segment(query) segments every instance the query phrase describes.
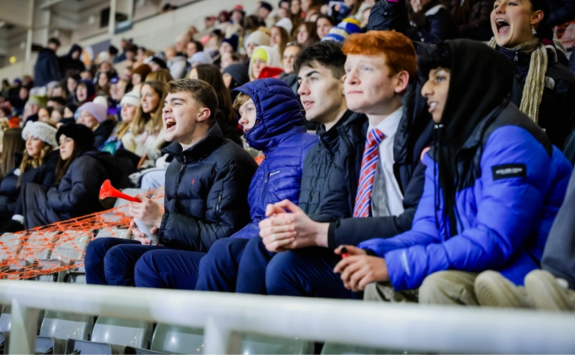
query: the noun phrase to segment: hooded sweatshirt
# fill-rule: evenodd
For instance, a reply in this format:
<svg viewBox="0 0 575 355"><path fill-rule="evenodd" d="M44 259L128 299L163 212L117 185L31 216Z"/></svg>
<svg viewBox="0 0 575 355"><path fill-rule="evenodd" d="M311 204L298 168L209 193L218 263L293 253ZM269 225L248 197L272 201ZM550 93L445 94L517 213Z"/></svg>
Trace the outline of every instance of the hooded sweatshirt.
<svg viewBox="0 0 575 355"><path fill-rule="evenodd" d="M69 51L70 52L66 55L59 57L59 65L61 76L65 78L67 70L72 70L76 71L81 72L85 70L85 64L79 59L73 59L72 56L73 53L78 51L82 54L82 47L76 44L73 44Z"/></svg>
<svg viewBox="0 0 575 355"><path fill-rule="evenodd" d="M250 207L251 222L231 237L250 238L259 235L259 221L265 218L265 210L267 205L288 199L297 205L299 195L304 161L308 151L317 143L318 139L316 135L306 133L303 115L297 98L287 84L277 79L262 79L247 84L234 90L248 95L254 102L257 114L255 125L245 133L245 140L252 148L263 151L265 158L257 170L251 182L248 195L248 200Z"/></svg>
<svg viewBox="0 0 575 355"><path fill-rule="evenodd" d="M445 270L476 272L495 269L516 285L522 285L525 275L538 267L551 225L563 200L571 170L570 164L559 150L552 146L544 132L527 116L505 98L512 84L513 72L508 61L500 54L477 42L466 40L446 41L451 53L450 86L441 121L436 127L435 145L422 159L427 168L424 192L415 215L412 230L388 239L373 239L359 244L359 248L367 249L386 259L390 280L396 290L415 289L432 273Z"/></svg>
<svg viewBox="0 0 575 355"><path fill-rule="evenodd" d="M254 51L250 61L249 69L248 73L251 80L259 79L253 76L253 65L254 61L258 59L262 59L266 61L266 67L279 68L281 69L282 66L281 61L279 54L276 50L271 47L267 46L258 46Z"/></svg>

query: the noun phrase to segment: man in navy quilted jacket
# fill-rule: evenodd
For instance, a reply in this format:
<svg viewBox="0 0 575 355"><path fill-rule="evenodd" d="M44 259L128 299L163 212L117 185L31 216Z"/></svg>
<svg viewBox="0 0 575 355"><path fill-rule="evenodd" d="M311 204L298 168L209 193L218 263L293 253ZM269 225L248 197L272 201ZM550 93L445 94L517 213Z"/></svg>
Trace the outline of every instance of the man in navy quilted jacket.
<svg viewBox="0 0 575 355"><path fill-rule="evenodd" d="M538 125L505 98L512 85L513 70L506 58L481 43L465 40L454 40L441 44L420 63L429 77L422 90L435 124L434 146L421 158L427 167L423 195L416 212L411 230L390 239L372 239L359 244L357 248L345 245L347 256L335 267L346 287L353 290L366 290L365 299L392 302L388 290L391 286L395 292L419 289L419 303L478 305L476 277L486 270L497 270L514 285L523 285L525 275L538 267L551 226L563 200L572 167L562 153L552 144ZM342 253L342 247L335 252Z"/></svg>
<svg viewBox="0 0 575 355"><path fill-rule="evenodd" d="M223 255L226 263L221 270L233 273L247 242L253 237L258 237L259 231L258 222L264 217L267 204L286 199L297 203L300 190L303 166L307 153L317 142L317 136L306 132L304 121L297 98L288 85L277 79L264 79L254 81L234 90L239 93L234 102L234 108L241 116L239 122L244 131L246 142L253 148L262 151L265 157L251 181L248 193L248 199L251 222L228 238L223 238L214 242L208 250L173 250L159 249L148 252L136 263L135 278L136 286L144 287L187 289L195 289L201 259L207 254Z"/></svg>
<svg viewBox="0 0 575 355"><path fill-rule="evenodd" d="M245 226L249 221L247 192L251 179L257 168L257 164L245 150L230 140L225 138L214 116L218 106L218 100L214 89L202 80L182 79L169 82L165 88L168 92L162 112L166 141L174 142L163 150L174 157L166 172L164 211L153 200L140 196L142 203L130 203L130 215L151 227L151 232L158 234L159 245L150 245L150 239L139 237L134 240L114 238L98 238L88 245L85 261L87 283L102 284L124 286L134 286L134 270L136 262L144 255L152 251L173 249L206 252L217 240L228 237Z"/></svg>

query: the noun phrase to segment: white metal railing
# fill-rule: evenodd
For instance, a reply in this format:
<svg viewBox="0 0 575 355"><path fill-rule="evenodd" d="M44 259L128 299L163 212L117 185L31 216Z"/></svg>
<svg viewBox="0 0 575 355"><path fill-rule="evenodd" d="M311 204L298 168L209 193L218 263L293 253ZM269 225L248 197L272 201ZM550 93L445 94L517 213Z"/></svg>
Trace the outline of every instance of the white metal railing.
<svg viewBox="0 0 575 355"><path fill-rule="evenodd" d="M465 307L423 306L411 304L389 304L352 301L195 292L186 291L47 283L31 281L0 281L0 304L12 304L12 323L9 352L13 354L34 354L36 329L39 309L136 319L205 329L205 354L239 353L239 332L251 332L260 334L383 348L463 353L575 353L575 313L559 314L520 310L507 310Z"/></svg>

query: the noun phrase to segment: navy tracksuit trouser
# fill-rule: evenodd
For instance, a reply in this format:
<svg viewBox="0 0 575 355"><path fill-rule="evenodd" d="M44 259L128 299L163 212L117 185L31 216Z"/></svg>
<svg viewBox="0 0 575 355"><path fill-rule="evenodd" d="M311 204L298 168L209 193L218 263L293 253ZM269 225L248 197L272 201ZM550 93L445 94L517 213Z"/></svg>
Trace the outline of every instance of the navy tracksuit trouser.
<svg viewBox="0 0 575 355"><path fill-rule="evenodd" d="M88 284L93 284L123 286L134 286L134 270L136 263L141 256L150 251L156 249L161 249L166 247L143 245L135 240L115 238L98 238L90 242L87 247L85 258L86 279Z"/></svg>
<svg viewBox="0 0 575 355"><path fill-rule="evenodd" d="M195 290L209 291L230 292L260 294L266 294L265 281L265 274L268 263L275 254L266 250L261 237L254 237L249 239L239 238L231 238L219 240L213 244L205 258L201 262L200 268L201 272Z"/></svg>

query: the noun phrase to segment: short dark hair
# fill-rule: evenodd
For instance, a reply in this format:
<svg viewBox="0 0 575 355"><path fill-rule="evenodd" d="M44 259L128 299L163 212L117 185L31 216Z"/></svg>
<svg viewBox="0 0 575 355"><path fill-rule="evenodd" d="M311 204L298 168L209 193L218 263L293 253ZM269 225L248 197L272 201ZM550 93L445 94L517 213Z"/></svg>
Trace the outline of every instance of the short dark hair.
<svg viewBox="0 0 575 355"><path fill-rule="evenodd" d="M177 80L172 80L166 84L166 89L168 93L187 92L191 94L192 98L205 107L207 107L210 111L209 124L214 123L219 104L216 92L210 84L200 79L179 79Z"/></svg>
<svg viewBox="0 0 575 355"><path fill-rule="evenodd" d="M117 48L115 46L111 45L110 45L108 49L108 52L112 55L117 55L119 52Z"/></svg>
<svg viewBox="0 0 575 355"><path fill-rule="evenodd" d="M441 67L447 69L451 69L452 63L452 56L450 47L445 42L441 42L432 50L426 54L419 57L419 61L418 65L422 76L427 78L431 70Z"/></svg>
<svg viewBox="0 0 575 355"><path fill-rule="evenodd" d="M298 73L302 66L311 66L311 63L315 61L331 70L334 78L341 79L345 73L344 67L346 60L346 55L343 54L340 43L333 41L322 41L324 42L319 42L303 49L296 58L294 65L294 72Z"/></svg>
<svg viewBox="0 0 575 355"><path fill-rule="evenodd" d="M138 46L131 44L127 46L125 50L127 52L132 52L136 54L138 49Z"/></svg>
<svg viewBox="0 0 575 355"><path fill-rule="evenodd" d="M56 38L53 37L48 40L48 44L54 44L58 46L59 48L61 45L60 41Z"/></svg>

